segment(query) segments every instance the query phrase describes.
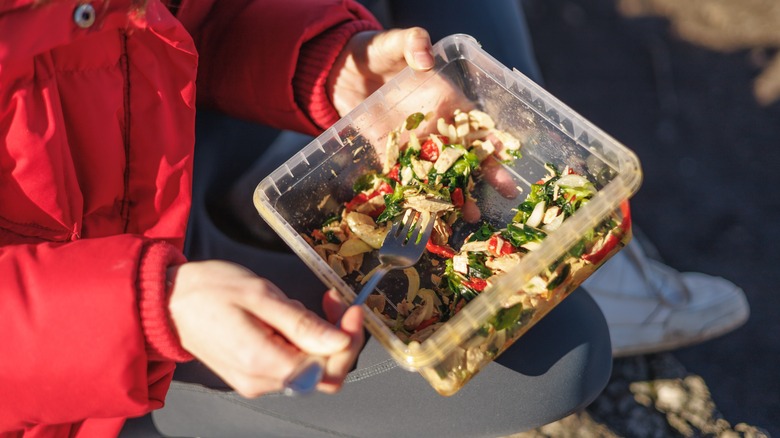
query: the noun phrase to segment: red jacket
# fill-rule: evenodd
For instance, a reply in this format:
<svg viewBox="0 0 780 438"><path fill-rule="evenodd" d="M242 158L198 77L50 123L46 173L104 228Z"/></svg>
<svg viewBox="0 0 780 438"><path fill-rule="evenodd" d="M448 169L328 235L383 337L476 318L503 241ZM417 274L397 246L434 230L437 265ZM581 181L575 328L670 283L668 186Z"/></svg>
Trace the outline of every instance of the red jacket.
<svg viewBox="0 0 780 438"><path fill-rule="evenodd" d="M141 12L127 0L78 0L0 0L0 334L0 436L116 436L124 419L161 407L176 362L191 359L177 340L166 313L165 267L184 260L181 252L189 207L194 130L196 66L199 102L241 117L314 134L337 119L322 86L334 59L354 32L380 27L362 7L346 0L184 0L173 13L158 0L150 0Z"/></svg>

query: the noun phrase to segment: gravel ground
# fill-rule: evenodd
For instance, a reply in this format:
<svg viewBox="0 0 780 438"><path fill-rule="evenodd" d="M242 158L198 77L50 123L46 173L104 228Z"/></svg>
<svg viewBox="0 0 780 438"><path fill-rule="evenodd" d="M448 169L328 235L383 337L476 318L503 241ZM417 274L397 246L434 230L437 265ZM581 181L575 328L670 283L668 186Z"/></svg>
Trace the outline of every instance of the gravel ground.
<svg viewBox="0 0 780 438"><path fill-rule="evenodd" d="M546 87L563 101L635 151L644 165L645 181L632 203L637 226L652 240L667 263L682 271L697 271L724 277L744 288L752 309L749 323L726 336L668 354L617 360L612 382L600 399L586 411L524 436L693 436L780 436L780 380L777 365L780 360L780 319L774 315L780 304L776 288L780 275L773 265L780 259L780 197L772 193L780 181L776 168L780 157L780 1L766 0L523 0Z"/></svg>

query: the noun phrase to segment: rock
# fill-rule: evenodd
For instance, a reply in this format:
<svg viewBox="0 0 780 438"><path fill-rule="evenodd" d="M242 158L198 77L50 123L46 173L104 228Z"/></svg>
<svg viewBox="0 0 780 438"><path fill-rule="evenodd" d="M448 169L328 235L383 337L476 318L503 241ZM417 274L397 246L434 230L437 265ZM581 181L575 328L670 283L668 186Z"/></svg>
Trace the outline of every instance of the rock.
<svg viewBox="0 0 780 438"><path fill-rule="evenodd" d="M613 373L604 391L587 409L537 429L512 435L507 438L578 437L633 437L662 438L670 436L693 436L768 438L766 431L754 426L742 423L732 427L717 409L706 383L700 376L689 374L681 363L670 353L617 359L613 363Z"/></svg>

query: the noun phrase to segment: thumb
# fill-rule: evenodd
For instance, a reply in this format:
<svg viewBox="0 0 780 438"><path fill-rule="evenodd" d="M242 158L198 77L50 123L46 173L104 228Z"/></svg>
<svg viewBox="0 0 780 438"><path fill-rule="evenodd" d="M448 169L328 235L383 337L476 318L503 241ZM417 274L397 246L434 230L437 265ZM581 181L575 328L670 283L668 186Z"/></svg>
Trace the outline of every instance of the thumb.
<svg viewBox="0 0 780 438"><path fill-rule="evenodd" d="M429 34L426 30L419 27L414 27L402 31L404 34L404 57L409 66L416 70L423 71L430 70L434 65L434 59L432 51L432 46Z"/></svg>
<svg viewBox="0 0 780 438"><path fill-rule="evenodd" d="M427 31L419 26L405 29L392 29L382 32L376 36L373 43L374 50L368 52L375 54L377 58L369 60L372 64L376 62L377 66L382 65L379 70L395 71L400 69L397 64L403 59L411 68L420 71L430 70L434 65L431 40Z"/></svg>

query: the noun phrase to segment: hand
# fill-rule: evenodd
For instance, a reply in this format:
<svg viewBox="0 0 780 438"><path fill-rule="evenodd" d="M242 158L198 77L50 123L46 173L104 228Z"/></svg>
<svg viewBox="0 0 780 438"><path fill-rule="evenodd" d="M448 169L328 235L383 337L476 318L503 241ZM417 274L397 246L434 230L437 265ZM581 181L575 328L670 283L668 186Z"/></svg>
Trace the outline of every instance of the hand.
<svg viewBox="0 0 780 438"><path fill-rule="evenodd" d="M332 69L327 82L328 92L335 107L341 116L346 114L396 74L408 65L415 70L422 71L430 70L434 64L431 41L427 31L417 26L406 29L393 29L381 32L361 32L353 36L337 59Z"/></svg>
<svg viewBox="0 0 780 438"><path fill-rule="evenodd" d="M318 386L318 391L337 392L363 344L362 311L358 308L350 309L344 316L340 329L325 321L296 301L289 299L273 284L238 265L220 261L186 263L169 269L169 277L174 283L169 302L170 314L183 346L243 396L250 398L283 389L283 382L307 355L316 355L328 358L322 383ZM323 297L323 306L330 320L336 322L344 310L333 290Z"/></svg>

